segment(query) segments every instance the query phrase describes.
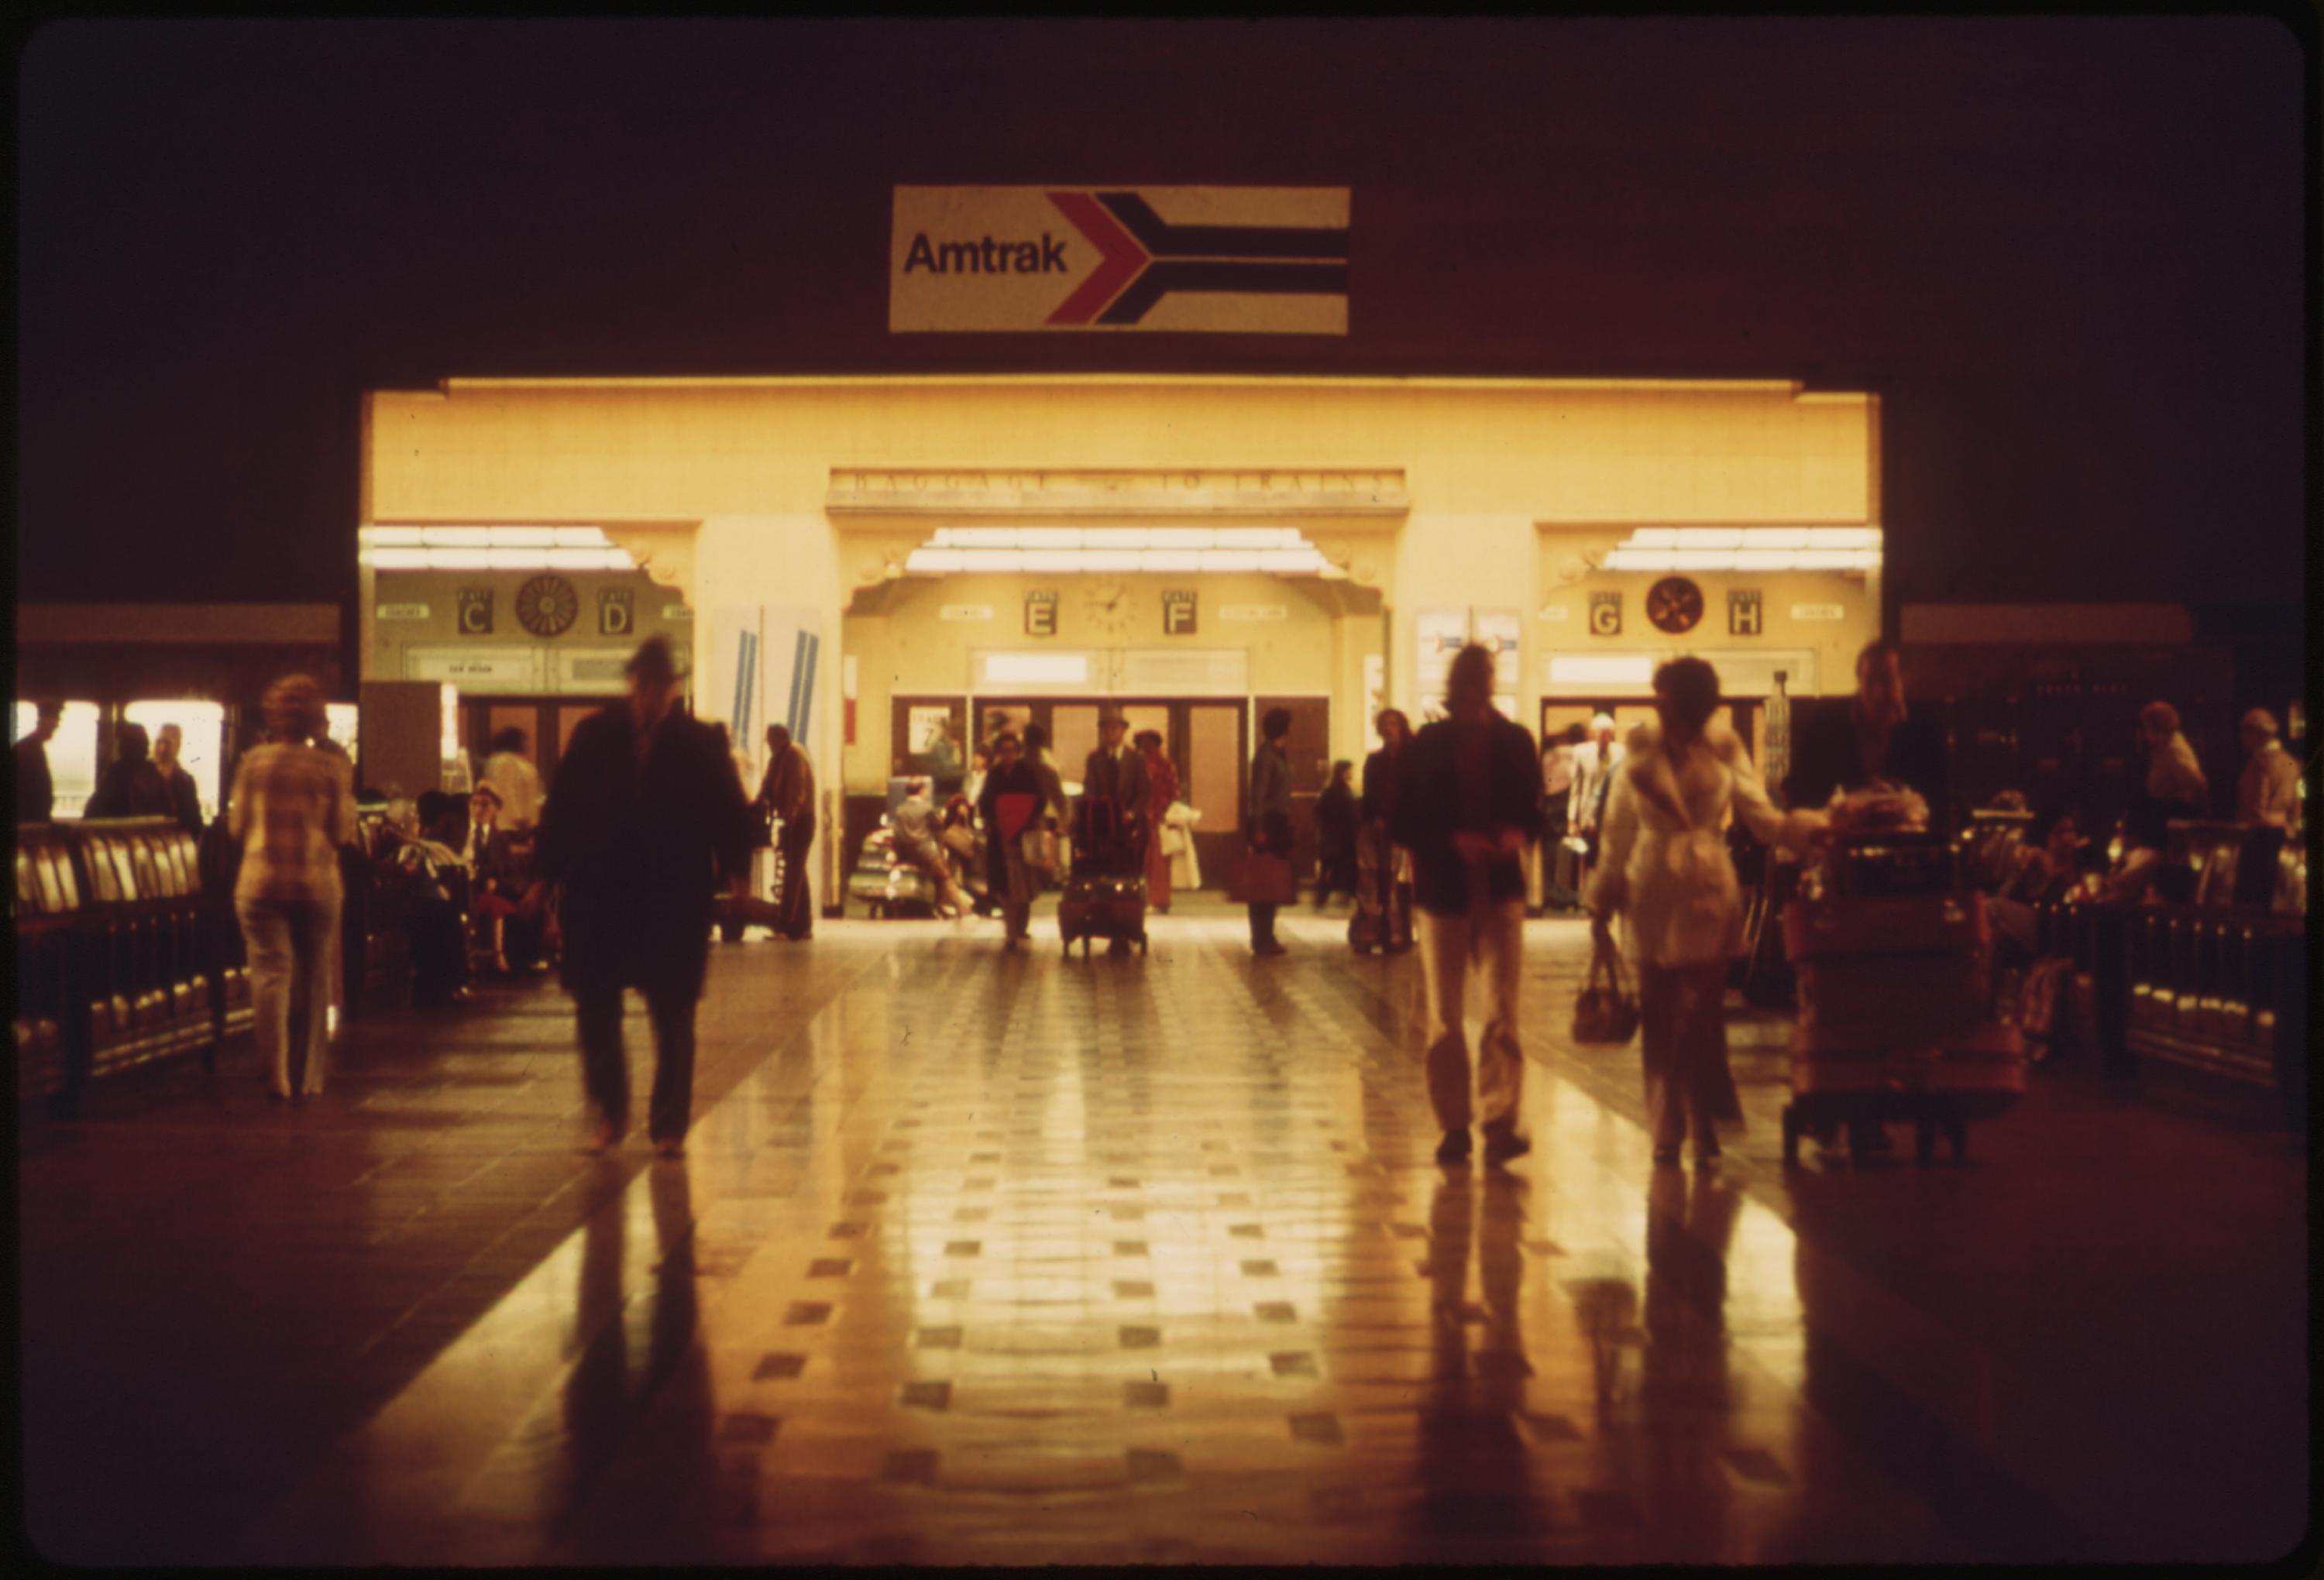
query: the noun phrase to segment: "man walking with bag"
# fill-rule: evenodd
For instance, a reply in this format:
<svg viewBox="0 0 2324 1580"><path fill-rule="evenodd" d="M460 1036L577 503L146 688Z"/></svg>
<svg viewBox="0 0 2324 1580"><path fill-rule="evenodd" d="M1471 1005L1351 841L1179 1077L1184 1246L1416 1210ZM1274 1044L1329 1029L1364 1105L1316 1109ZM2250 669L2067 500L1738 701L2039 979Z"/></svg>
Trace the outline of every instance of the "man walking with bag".
<svg viewBox="0 0 2324 1580"><path fill-rule="evenodd" d="M1444 1136L1434 1155L1446 1166L1465 1163L1471 1153L1471 1071L1462 1010L1466 972L1474 960L1485 971L1490 1010L1477 1052L1477 1102L1487 1163L1499 1165L1529 1152L1531 1142L1517 1127L1524 1060L1517 1034L1527 845L1539 835L1542 799L1540 762L1529 732L1493 711L1493 655L1474 643L1456 654L1448 675L1447 718L1425 726L1405 752L1390 829L1397 843L1412 850L1431 1040L1426 1056L1430 1097Z"/></svg>
<svg viewBox="0 0 2324 1580"><path fill-rule="evenodd" d="M715 731L678 708L678 675L667 638L653 636L629 659L630 696L583 721L565 751L540 830L540 859L545 877L564 884L562 978L575 1002L586 1089L600 1115L593 1140L597 1151L617 1144L628 1124L629 1078L622 1034L623 989L634 986L644 993L656 1042L656 1068L649 1118L650 1134L661 1156L678 1156L690 1120L695 1010L706 978L715 871L739 893L746 882L752 830L740 782Z"/></svg>
<svg viewBox="0 0 2324 1580"><path fill-rule="evenodd" d="M780 822L776 842L782 867L777 931L788 939L801 942L813 936L813 910L808 867L816 827L816 788L813 770L803 749L794 742L786 725L770 725L765 737L770 757L756 804Z"/></svg>

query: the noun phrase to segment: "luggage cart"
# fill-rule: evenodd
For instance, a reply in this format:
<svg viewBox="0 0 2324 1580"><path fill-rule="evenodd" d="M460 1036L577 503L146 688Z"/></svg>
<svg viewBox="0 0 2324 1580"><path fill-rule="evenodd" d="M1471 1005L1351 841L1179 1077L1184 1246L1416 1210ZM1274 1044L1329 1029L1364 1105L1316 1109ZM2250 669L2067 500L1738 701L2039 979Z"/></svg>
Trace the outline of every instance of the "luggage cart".
<svg viewBox="0 0 2324 1580"><path fill-rule="evenodd" d="M1086 958L1095 937L1135 942L1141 958L1148 952L1142 850L1134 839L1131 825L1118 804L1110 798L1085 796L1076 810L1072 831L1073 860L1057 911L1064 951L1069 956L1077 939Z"/></svg>
<svg viewBox="0 0 2324 1580"><path fill-rule="evenodd" d="M1968 1123L2003 1113L2024 1095L2025 1061L2017 1027L1988 1019L1984 989L1991 938L1982 895L1958 886L1950 847L1941 835L1867 833L1836 839L1819 870L1782 914L1785 951L1797 978L1798 1013L1791 1050L1792 1099L1782 1114L1784 1162L1795 1165L1800 1135L1843 1123L1858 1137L1870 1126L1906 1120L1915 1125L1917 1162L1933 1162L1936 1136L1942 1132L1956 1162L1966 1160Z"/></svg>

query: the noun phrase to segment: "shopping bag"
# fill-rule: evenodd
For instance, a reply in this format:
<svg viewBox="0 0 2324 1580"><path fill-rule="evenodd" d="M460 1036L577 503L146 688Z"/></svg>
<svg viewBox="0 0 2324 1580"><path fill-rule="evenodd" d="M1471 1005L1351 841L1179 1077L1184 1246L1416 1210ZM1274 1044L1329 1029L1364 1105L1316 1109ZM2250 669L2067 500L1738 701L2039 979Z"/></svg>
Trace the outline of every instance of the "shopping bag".
<svg viewBox="0 0 2324 1580"><path fill-rule="evenodd" d="M1057 841L1055 831L1045 827L1026 828L1019 836L1021 859L1028 867L1045 873L1052 871L1056 868L1058 857Z"/></svg>
<svg viewBox="0 0 2324 1580"><path fill-rule="evenodd" d="M1238 904L1288 904L1295 898L1296 887L1288 858L1269 852L1247 850L1231 875L1229 888L1231 902Z"/></svg>
<svg viewBox="0 0 2324 1580"><path fill-rule="evenodd" d="M1618 950L1607 945L1596 951L1572 1016L1571 1033L1575 1043L1617 1044L1627 1043L1638 1029L1639 1011L1635 995L1629 990Z"/></svg>

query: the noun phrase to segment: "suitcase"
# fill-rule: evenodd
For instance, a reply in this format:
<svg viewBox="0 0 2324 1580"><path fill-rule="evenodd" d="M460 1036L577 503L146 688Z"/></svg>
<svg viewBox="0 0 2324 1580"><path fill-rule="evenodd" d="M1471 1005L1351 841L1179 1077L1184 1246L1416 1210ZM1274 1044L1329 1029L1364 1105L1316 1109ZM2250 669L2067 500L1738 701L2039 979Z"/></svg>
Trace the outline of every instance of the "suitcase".
<svg viewBox="0 0 2324 1580"><path fill-rule="evenodd" d="M1795 974L1799 1008L1791 1047L1790 1084L1794 1097L1782 1116L1784 1163L1796 1163L1798 1136L1842 1122L1859 1132L1898 1119L1915 1125L1919 1162L1933 1162L1936 1134L1946 1133L1956 1162L1965 1159L1967 1122L2003 1112L2025 1091L2025 1058L2018 1027L1987 1018L1984 982L1990 933L1981 894L1953 891L1914 894L1877 880L1854 888L1854 897L1803 898L1786 906L1782 921L1786 952ZM1927 877L1924 861L1915 860L1907 874L1915 882Z"/></svg>
<svg viewBox="0 0 2324 1580"><path fill-rule="evenodd" d="M1145 889L1143 877L1076 872L1067 878L1057 913L1064 950L1069 955L1076 940L1082 942L1084 956L1089 955L1093 939L1101 938L1135 942L1141 956L1147 952L1148 943L1144 923Z"/></svg>

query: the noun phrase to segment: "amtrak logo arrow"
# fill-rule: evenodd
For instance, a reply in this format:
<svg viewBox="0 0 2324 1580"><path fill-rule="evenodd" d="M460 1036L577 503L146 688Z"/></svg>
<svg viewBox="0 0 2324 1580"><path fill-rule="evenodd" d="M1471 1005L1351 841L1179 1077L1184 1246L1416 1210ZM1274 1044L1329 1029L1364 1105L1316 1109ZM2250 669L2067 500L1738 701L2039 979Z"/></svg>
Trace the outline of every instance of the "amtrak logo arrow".
<svg viewBox="0 0 2324 1580"><path fill-rule="evenodd" d="M1171 225L1134 191L1083 192L1050 191L1048 199L1099 250L1101 264L1047 319L1052 325L1137 325L1165 295L1175 292L1346 295L1348 231L1343 227Z"/></svg>

